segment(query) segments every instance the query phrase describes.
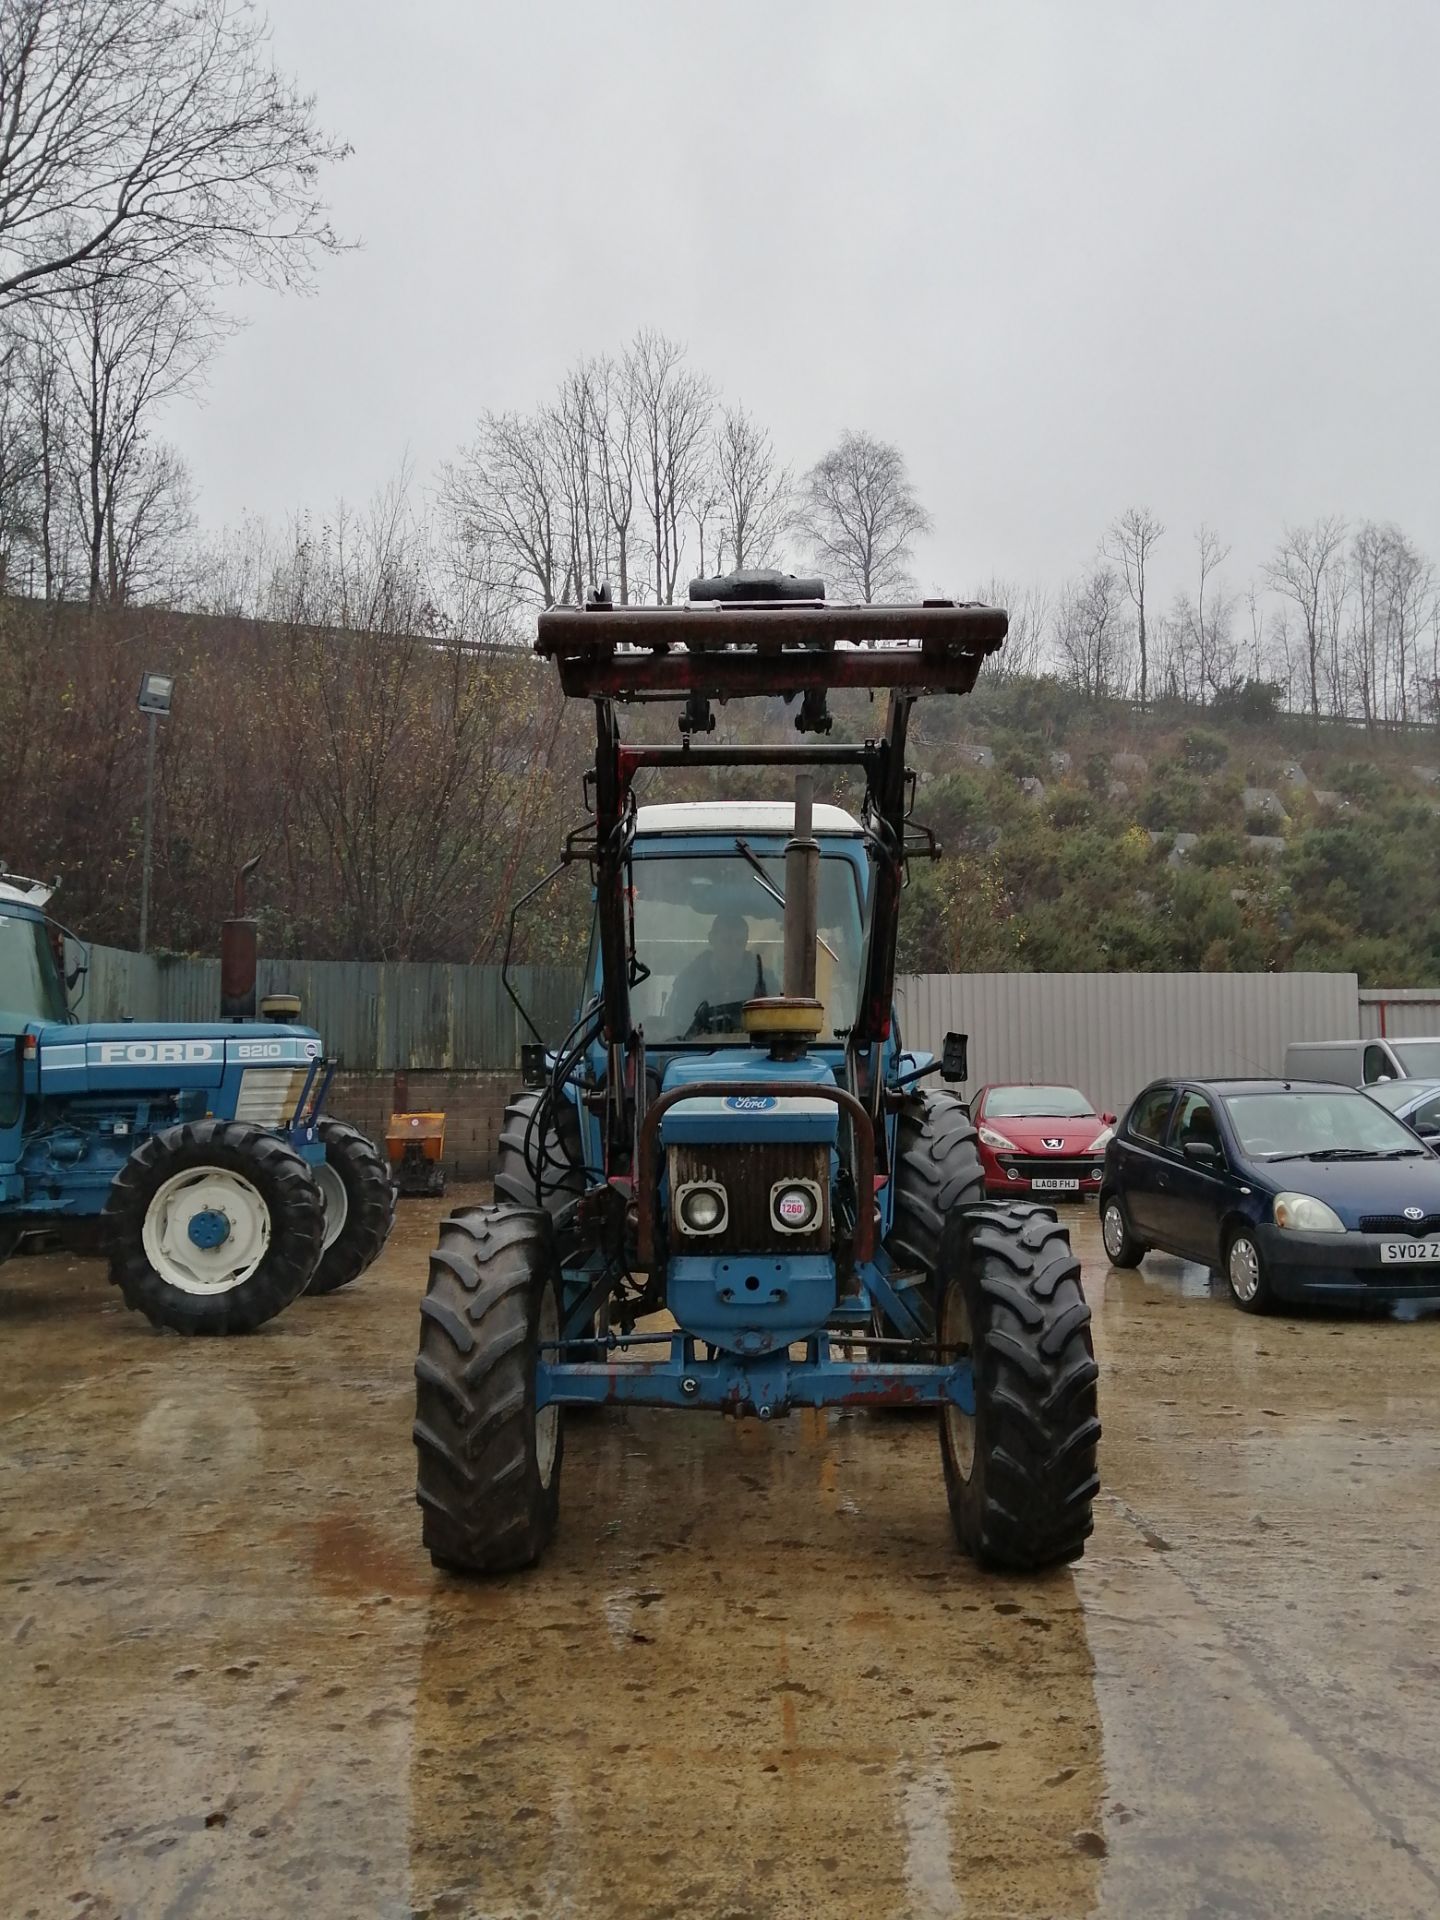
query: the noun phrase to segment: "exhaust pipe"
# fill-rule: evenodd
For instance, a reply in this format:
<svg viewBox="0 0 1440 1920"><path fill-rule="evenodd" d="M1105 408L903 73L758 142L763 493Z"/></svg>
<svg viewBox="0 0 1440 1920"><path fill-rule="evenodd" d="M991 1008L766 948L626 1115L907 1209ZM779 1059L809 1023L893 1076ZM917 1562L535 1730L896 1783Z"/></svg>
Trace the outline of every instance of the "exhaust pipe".
<svg viewBox="0 0 1440 1920"><path fill-rule="evenodd" d="M813 835L813 777L802 773L796 778L794 827L785 852L785 890L782 994L772 997L757 997L747 1002L741 1019L754 1044L768 1043L772 1060L798 1060L823 1028L824 1007L816 996L819 868L820 849Z"/></svg>
<svg viewBox="0 0 1440 1920"><path fill-rule="evenodd" d="M261 862L258 854L242 865L235 875L233 916L221 924L221 1018L254 1020L257 1011L258 945L258 921L246 914L246 879Z"/></svg>
<svg viewBox="0 0 1440 1920"><path fill-rule="evenodd" d="M785 891L783 989L785 999L814 1002L816 994L816 951L818 932L818 896L820 849L813 835L814 775L802 773L796 776L793 831L785 852Z"/></svg>

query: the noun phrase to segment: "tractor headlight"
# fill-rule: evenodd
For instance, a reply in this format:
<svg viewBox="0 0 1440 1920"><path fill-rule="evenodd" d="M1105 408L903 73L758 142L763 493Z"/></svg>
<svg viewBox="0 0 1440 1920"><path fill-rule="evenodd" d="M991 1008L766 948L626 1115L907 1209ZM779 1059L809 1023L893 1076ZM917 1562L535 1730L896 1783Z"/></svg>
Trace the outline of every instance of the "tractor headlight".
<svg viewBox="0 0 1440 1920"><path fill-rule="evenodd" d="M1343 1233L1347 1230L1335 1211L1320 1199L1300 1193L1283 1192L1276 1197L1273 1204L1273 1216L1276 1224L1283 1229L1324 1233Z"/></svg>
<svg viewBox="0 0 1440 1920"><path fill-rule="evenodd" d="M822 1204L820 1190L814 1182L791 1180L776 1183L771 1192L771 1221L779 1232L802 1233L812 1230L821 1218Z"/></svg>
<svg viewBox="0 0 1440 1920"><path fill-rule="evenodd" d="M716 1183L696 1182L684 1186L677 1195L677 1213L681 1230L692 1235L712 1235L723 1231L728 1219L728 1203L725 1189Z"/></svg>

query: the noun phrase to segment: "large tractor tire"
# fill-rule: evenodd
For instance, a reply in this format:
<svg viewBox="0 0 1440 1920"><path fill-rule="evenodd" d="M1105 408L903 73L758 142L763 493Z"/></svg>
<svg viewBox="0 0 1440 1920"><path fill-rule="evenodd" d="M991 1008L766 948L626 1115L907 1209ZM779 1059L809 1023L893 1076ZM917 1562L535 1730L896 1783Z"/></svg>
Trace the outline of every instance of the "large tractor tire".
<svg viewBox="0 0 1440 1920"><path fill-rule="evenodd" d="M325 1162L313 1171L324 1201L325 1225L321 1258L305 1290L311 1295L328 1294L351 1282L369 1267L383 1250L395 1222L396 1190L388 1161L369 1138L348 1123L327 1116L318 1121L316 1132L326 1151Z"/></svg>
<svg viewBox="0 0 1440 1920"><path fill-rule="evenodd" d="M973 1365L975 1410L969 1415L950 1405L941 1412L941 1448L946 1490L957 1541L963 1551L985 1567L1026 1572L1078 1558L1093 1527L1092 1505L1097 1486L1097 1372L1079 1263L1053 1213L1041 1207L990 1204L959 1217L946 1237L938 1327L940 1359L950 1361L968 1351Z"/></svg>
<svg viewBox="0 0 1440 1920"><path fill-rule="evenodd" d="M303 1291L322 1253L324 1206L308 1165L285 1140L261 1128L234 1121L205 1120L169 1128L148 1138L136 1149L114 1180L102 1215L112 1275L128 1306L143 1313L153 1325L187 1334L250 1333L283 1310Z"/></svg>
<svg viewBox="0 0 1440 1920"><path fill-rule="evenodd" d="M417 1498L423 1513L423 1540L436 1566L455 1573L488 1574L515 1571L535 1563L555 1532L563 1451L563 1409L536 1407L538 1349L559 1335L558 1267L552 1226L544 1211L502 1204L459 1211L443 1222L421 1310L414 1437L418 1454Z"/></svg>
<svg viewBox="0 0 1440 1920"><path fill-rule="evenodd" d="M934 1091L908 1098L899 1115L893 1178L894 1200L891 1228L885 1244L894 1266L903 1274L924 1274L924 1282L907 1288L905 1297L915 1305L928 1330L933 1330L937 1302L942 1245L947 1222L985 1200L984 1178L974 1125L963 1103L953 1095ZM900 1330L887 1325L881 1330L892 1336Z"/></svg>
<svg viewBox="0 0 1440 1920"><path fill-rule="evenodd" d="M507 1104L499 1140L494 1183L496 1198L522 1208L543 1208L557 1225L578 1196L586 1190L577 1111L568 1100L557 1101L558 1132L554 1117L543 1130L533 1120L542 1098L541 1090L527 1089L513 1095ZM538 1162L542 1174L541 1191L525 1154L528 1135L532 1158ZM562 1246L570 1238L561 1228Z"/></svg>

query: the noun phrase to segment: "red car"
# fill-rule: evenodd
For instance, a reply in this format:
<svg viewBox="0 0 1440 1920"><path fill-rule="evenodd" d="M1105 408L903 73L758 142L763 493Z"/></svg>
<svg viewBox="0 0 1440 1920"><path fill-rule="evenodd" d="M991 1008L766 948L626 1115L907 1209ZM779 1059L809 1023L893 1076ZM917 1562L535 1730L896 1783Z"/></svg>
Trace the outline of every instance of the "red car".
<svg viewBox="0 0 1440 1920"><path fill-rule="evenodd" d="M978 1092L972 1107L988 1194L1047 1198L1078 1197L1099 1193L1106 1148L1114 1129L1115 1115L1097 1113L1089 1099L1075 1087L1022 1083L987 1085Z"/></svg>

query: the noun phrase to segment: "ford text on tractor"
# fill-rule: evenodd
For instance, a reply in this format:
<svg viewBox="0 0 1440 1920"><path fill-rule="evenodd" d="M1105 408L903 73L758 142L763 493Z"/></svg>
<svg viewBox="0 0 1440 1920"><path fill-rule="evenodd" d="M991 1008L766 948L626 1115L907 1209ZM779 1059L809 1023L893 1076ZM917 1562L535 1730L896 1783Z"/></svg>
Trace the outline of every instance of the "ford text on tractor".
<svg viewBox="0 0 1440 1920"><path fill-rule="evenodd" d="M1078 1557L1091 1528L1099 1425L1090 1315L1066 1232L1045 1206L987 1204L974 1127L956 1095L921 1089L931 1073L964 1079L964 1036L948 1036L943 1061L904 1049L892 1006L898 913L908 859L938 849L911 817L905 736L917 696L967 692L1007 628L1003 611L971 605L827 606L821 583L745 574L694 584L688 608L583 607L542 613L536 648L556 663L565 692L593 703L597 735L589 820L568 841L567 857L589 861L595 889L594 969L585 1009L558 1051L530 1050L528 1084L507 1109L494 1204L456 1212L442 1226L422 1310L415 1430L424 1539L437 1566L465 1573L505 1572L534 1562L556 1529L567 1410L601 1403L718 1411L767 1421L798 1407L934 1407L949 1507L960 1548L988 1567L1028 1570ZM637 773L732 766L795 770L792 801L636 805ZM804 738L789 746L711 744L712 701L789 696ZM884 734L852 745L829 739L833 688L888 690ZM678 743L629 745L619 736L618 702L683 702ZM866 782L859 817L813 803L814 769L854 768Z"/></svg>
<svg viewBox="0 0 1440 1920"><path fill-rule="evenodd" d="M387 1164L368 1139L322 1111L333 1067L313 1029L234 1016L197 1024L77 1023L67 995L85 967L64 974L65 932L46 912L50 888L0 870L0 1260L39 1234L82 1248L98 1241L108 1249L111 1275L127 1303L159 1326L190 1334L253 1331L305 1291L328 1292L355 1278L381 1250L394 1219L394 1192ZM232 1004L254 1010L253 946L248 986Z"/></svg>

